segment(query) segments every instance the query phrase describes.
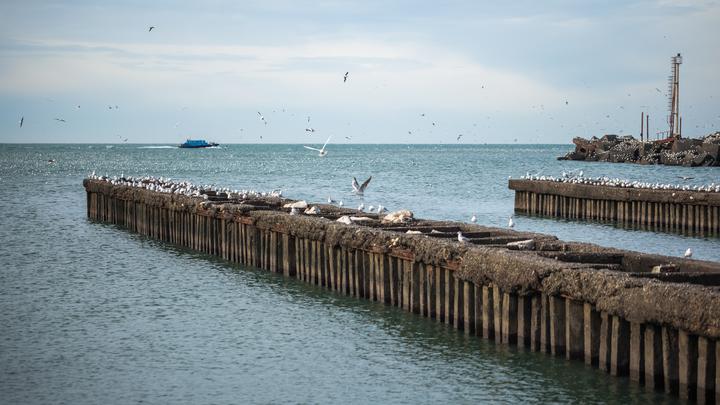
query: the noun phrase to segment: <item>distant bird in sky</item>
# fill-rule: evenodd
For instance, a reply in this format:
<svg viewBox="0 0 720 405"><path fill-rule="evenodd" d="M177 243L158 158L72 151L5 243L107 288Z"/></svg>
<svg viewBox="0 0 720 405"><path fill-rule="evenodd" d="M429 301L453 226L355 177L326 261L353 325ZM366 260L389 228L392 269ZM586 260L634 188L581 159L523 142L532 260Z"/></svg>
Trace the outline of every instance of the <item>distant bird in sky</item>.
<svg viewBox="0 0 720 405"><path fill-rule="evenodd" d="M157 27L153 26L150 26L148 30L148 32L150 32Z"/></svg>
<svg viewBox="0 0 720 405"><path fill-rule="evenodd" d="M19 122L19 127L22 128L24 121L24 116L22 116Z"/></svg>
<svg viewBox="0 0 720 405"><path fill-rule="evenodd" d="M311 150L318 151L320 158L328 154L327 150L325 149L331 137L330 135L326 141L322 148L320 149L315 148L303 145L304 148Z"/></svg>
<svg viewBox="0 0 720 405"><path fill-rule="evenodd" d="M367 180L360 185L355 177L353 177L352 185L353 189L356 194L363 195L365 190L367 187L372 178L372 176L370 176Z"/></svg>
<svg viewBox="0 0 720 405"><path fill-rule="evenodd" d="M345 136L346 139L351 140L351 137L347 136Z"/></svg>
<svg viewBox="0 0 720 405"><path fill-rule="evenodd" d="M458 242L465 243L471 242L470 241L470 239L464 236L463 235L461 231L458 231L457 234L457 238Z"/></svg>
<svg viewBox="0 0 720 405"><path fill-rule="evenodd" d="M261 120L263 121L264 125L267 125L267 122L264 117L262 113L258 111L259 112L257 112Z"/></svg>
<svg viewBox="0 0 720 405"><path fill-rule="evenodd" d="M691 258L693 254L693 252L691 248L689 248L685 251L684 256L686 258Z"/></svg>
<svg viewBox="0 0 720 405"><path fill-rule="evenodd" d="M348 78L349 72L346 72L343 79L343 82L346 82Z"/></svg>
<svg viewBox="0 0 720 405"><path fill-rule="evenodd" d="M694 179L694 177L688 176L678 176L679 178L683 180L687 180Z"/></svg>
<svg viewBox="0 0 720 405"><path fill-rule="evenodd" d="M431 123L433 124L431 125L436 126L436 123L434 122Z"/></svg>
<svg viewBox="0 0 720 405"><path fill-rule="evenodd" d="M660 93L661 93L661 90L659 88L655 88L656 91Z"/></svg>
<svg viewBox="0 0 720 405"><path fill-rule="evenodd" d="M311 127L309 127L304 130L307 132L315 132L315 129Z"/></svg>
<svg viewBox="0 0 720 405"><path fill-rule="evenodd" d="M421 117L425 117L426 114L425 113L421 113L420 115Z"/></svg>
<svg viewBox="0 0 720 405"><path fill-rule="evenodd" d="M54 118L55 121L56 119L56 121L65 123L66 121L65 119L59 118Z"/></svg>
<svg viewBox="0 0 720 405"><path fill-rule="evenodd" d="M565 103L567 105L570 103L566 100Z"/></svg>
<svg viewBox="0 0 720 405"><path fill-rule="evenodd" d="M460 140L463 135L461 134L458 135L456 140L459 141L460 141Z"/></svg>

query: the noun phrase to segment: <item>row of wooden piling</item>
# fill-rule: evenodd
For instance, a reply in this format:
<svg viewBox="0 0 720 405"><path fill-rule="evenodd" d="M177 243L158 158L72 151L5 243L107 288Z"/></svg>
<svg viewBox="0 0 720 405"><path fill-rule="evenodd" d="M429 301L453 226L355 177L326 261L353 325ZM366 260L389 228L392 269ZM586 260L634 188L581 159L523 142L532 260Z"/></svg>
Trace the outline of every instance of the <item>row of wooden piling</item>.
<svg viewBox="0 0 720 405"><path fill-rule="evenodd" d="M515 188L515 211L526 215L554 217L575 220L584 220L610 222L624 227L637 228L666 232L714 236L720 235L720 206L701 201L681 201L675 202L670 198L664 201L632 199L618 199L613 196L583 196L571 195L553 187L551 182L540 190L525 190L521 188ZM673 192L667 189L667 194L672 198Z"/></svg>
<svg viewBox="0 0 720 405"><path fill-rule="evenodd" d="M288 229L259 228L247 217L225 217L130 200L119 199L105 193L87 191L88 217L93 220L116 224L143 235L223 258L232 262L268 270L346 295L384 303L450 325L467 334L568 359L578 359L616 376L625 376L648 387L702 402L720 401L720 347L714 339L693 335L666 325L633 322L599 310L589 303L535 291L519 294L513 291L503 291L494 284L480 285L458 277L455 265L440 266L423 263L409 254L388 254L381 250L363 249L328 244L325 240L297 237Z"/></svg>

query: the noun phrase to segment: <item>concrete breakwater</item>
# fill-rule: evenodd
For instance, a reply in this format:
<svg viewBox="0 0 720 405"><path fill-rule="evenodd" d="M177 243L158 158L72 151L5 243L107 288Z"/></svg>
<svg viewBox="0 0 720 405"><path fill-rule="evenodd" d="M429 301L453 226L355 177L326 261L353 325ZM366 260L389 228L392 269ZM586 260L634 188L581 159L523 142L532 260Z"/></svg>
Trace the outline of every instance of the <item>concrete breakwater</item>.
<svg viewBox="0 0 720 405"><path fill-rule="evenodd" d="M344 294L380 302L451 325L468 334L561 357L581 360L613 375L626 376L642 384L702 402L720 400L720 344L720 264L637 253L587 244L563 242L551 236L452 222L415 219L402 223L383 223L377 214L362 214L371 219L348 225L336 221L344 215L357 215L357 211L319 204L319 215L290 215L283 205L291 200L274 197L231 198L212 192L197 197L113 184L104 180L86 179L87 215L92 220L115 224L143 235L291 277ZM469 243L457 242L458 230L469 238Z"/></svg>
<svg viewBox="0 0 720 405"><path fill-rule="evenodd" d="M608 221L623 226L644 228L661 231L714 236L720 235L720 193L714 192L692 190L627 188L590 184L521 179L510 179L509 188L515 191L515 211L519 213L582 220Z"/></svg>

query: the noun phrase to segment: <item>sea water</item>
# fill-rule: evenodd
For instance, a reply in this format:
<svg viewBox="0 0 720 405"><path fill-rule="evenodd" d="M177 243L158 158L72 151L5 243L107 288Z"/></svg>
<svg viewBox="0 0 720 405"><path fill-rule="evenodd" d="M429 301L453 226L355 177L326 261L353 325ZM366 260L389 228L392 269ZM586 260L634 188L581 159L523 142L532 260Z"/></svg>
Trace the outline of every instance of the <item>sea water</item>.
<svg viewBox="0 0 720 405"><path fill-rule="evenodd" d="M273 274L233 264L124 231L118 227L87 221L83 178L94 170L98 174L151 175L239 189L282 190L286 196L324 202L329 197L353 208L360 204L412 209L418 217L467 221L475 213L479 224L504 227L513 211L513 192L507 189L508 176L518 178L527 172L554 175L571 170L583 170L586 176L607 176L647 181L682 182L678 175L694 176L687 184L719 183L718 168L687 168L557 161L555 157L567 151L568 146L504 145L330 145L328 155L321 158L297 145L233 145L201 150L125 145L0 145L0 351L0 403L334 403L532 402L593 403L633 403L677 401L582 364L468 337L451 328L384 305L346 297ZM549 233L564 239L678 256L691 246L697 258L719 261L719 239L630 230L599 223L563 221L516 216L516 229ZM373 175L363 199L350 193L353 175L361 182Z"/></svg>

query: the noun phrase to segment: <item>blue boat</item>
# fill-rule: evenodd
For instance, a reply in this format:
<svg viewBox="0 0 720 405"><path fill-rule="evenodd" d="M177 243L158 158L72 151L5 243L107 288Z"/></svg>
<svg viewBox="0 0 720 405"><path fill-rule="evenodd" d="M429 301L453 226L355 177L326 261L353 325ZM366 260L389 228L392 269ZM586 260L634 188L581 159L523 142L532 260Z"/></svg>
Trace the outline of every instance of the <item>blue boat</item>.
<svg viewBox="0 0 720 405"><path fill-rule="evenodd" d="M217 143L212 142L208 142L202 139L187 139L185 142L179 145L180 148L203 148L219 146L219 144Z"/></svg>

